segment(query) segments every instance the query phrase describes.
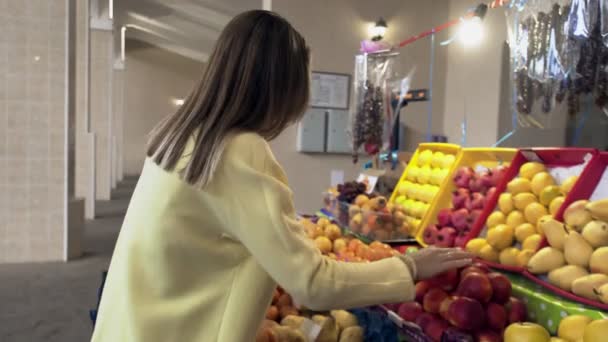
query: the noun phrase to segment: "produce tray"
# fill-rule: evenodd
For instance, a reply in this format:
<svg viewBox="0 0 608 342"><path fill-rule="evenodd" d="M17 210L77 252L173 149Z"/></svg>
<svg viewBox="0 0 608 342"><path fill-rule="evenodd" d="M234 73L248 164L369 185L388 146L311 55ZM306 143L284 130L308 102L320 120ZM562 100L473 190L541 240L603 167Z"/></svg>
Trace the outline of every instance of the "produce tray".
<svg viewBox="0 0 608 342"><path fill-rule="evenodd" d="M603 194L608 193L608 153L604 152L594 156L579 177L579 179L576 183L560 208L556 213L555 218L557 220L563 222L563 215L568 206L573 202L584 199L599 199L600 193L598 190L602 185ZM525 275L534 282L556 293L565 298L604 310L608 310L608 304L603 303L578 296L573 293L564 290L547 282L544 277L535 275L525 271ZM541 242L539 249L547 246L548 244L545 237Z"/></svg>
<svg viewBox="0 0 608 342"><path fill-rule="evenodd" d="M531 161L536 161L544 164L547 168L566 167L571 167L579 165L583 170L587 161L598 153L596 149L582 148L531 148L518 150L502 180L497 186L496 196L488 199L486 207L478 219L479 224L474 227L469 234L468 240L481 236L485 230L485 223L489 215L496 210L500 194L506 191L507 184L519 174L520 167L525 163ZM511 272L524 273L526 270L522 267L503 265L499 263L490 262L483 260L481 261L494 268ZM560 175L550 171L560 185Z"/></svg>
<svg viewBox="0 0 608 342"><path fill-rule="evenodd" d="M430 150L434 152L441 152L454 155L456 159L453 164L449 167L447 175L439 185L440 190L445 187L451 180L453 174L456 169L456 161L461 147L455 144L441 143L420 143L400 178L388 202L394 203L398 193L399 184L407 180L406 179L407 173L412 166L418 165L419 154L425 150ZM440 194L438 192L430 203L430 207L421 219L420 225L410 232L411 236L416 237L418 233L422 228L427 226L431 216L431 214Z"/></svg>
<svg viewBox="0 0 608 342"><path fill-rule="evenodd" d="M454 164L453 170L449 178L442 186L435 202L429 210L428 216L428 221L420 228L416 234L416 239L421 245L426 246L423 240L423 235L426 227L437 222L437 216L440 210L446 208L450 208L452 200L452 193L457 189L452 178L454 172L464 166L468 166L473 168L480 167L490 168L503 163L510 163L517 153L517 149L505 148L462 148L459 153ZM486 204L479 218L488 216L494 208ZM485 221L478 219L472 224L472 229L479 231L479 225L483 225ZM489 200L485 203L496 202L499 194L498 190L493 197L497 197ZM465 243L472 238L469 233Z"/></svg>
<svg viewBox="0 0 608 342"><path fill-rule="evenodd" d="M584 305L568 299L563 298L540 285L535 283L521 275L504 272L505 276L509 278L512 284L513 295L521 299L526 303L529 319L545 327L552 335L556 335L559 324L561 319L570 315L580 314L588 316L594 319L599 319L608 318L608 312Z"/></svg>

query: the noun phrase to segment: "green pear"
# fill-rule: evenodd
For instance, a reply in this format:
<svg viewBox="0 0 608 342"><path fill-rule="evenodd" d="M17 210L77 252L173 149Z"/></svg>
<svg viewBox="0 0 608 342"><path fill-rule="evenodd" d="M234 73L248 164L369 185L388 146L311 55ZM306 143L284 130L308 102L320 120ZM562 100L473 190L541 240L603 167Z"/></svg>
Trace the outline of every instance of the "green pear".
<svg viewBox="0 0 608 342"><path fill-rule="evenodd" d="M608 283L608 275L602 274L591 274L577 279L572 283L572 292L575 294L588 299L597 300L596 289L603 285Z"/></svg>
<svg viewBox="0 0 608 342"><path fill-rule="evenodd" d="M572 284L576 279L580 278L589 274L587 270L581 266L573 265L567 265L556 269L549 272L548 277L549 282L554 285L562 289L567 291L571 291Z"/></svg>
<svg viewBox="0 0 608 342"><path fill-rule="evenodd" d="M571 265L576 265L584 267L588 267L590 258L593 252L593 247L583 238L581 234L575 231L570 231L565 238L564 243L564 256L567 263Z"/></svg>
<svg viewBox="0 0 608 342"><path fill-rule="evenodd" d="M547 241L549 245L555 248L562 250L564 249L564 243L567 233L567 231L564 224L552 218L548 219L542 218L539 221L539 227L546 237Z"/></svg>
<svg viewBox="0 0 608 342"><path fill-rule="evenodd" d="M595 220L587 223L583 229L582 234L585 239L592 247L596 248L601 247L608 246L608 223L603 221Z"/></svg>
<svg viewBox="0 0 608 342"><path fill-rule="evenodd" d="M543 274L549 272L562 266L565 264L565 260L564 255L559 249L552 247L544 247L535 254L529 261L527 267L530 272L534 274Z"/></svg>

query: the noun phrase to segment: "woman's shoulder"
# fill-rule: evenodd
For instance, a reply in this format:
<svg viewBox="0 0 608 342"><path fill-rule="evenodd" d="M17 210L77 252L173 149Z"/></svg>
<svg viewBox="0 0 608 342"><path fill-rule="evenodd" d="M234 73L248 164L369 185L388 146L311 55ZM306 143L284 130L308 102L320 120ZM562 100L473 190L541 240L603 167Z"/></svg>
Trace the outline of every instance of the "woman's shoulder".
<svg viewBox="0 0 608 342"><path fill-rule="evenodd" d="M268 149L268 144L264 138L257 133L249 132L241 132L235 133L229 137L226 143L226 153L249 154L266 154Z"/></svg>

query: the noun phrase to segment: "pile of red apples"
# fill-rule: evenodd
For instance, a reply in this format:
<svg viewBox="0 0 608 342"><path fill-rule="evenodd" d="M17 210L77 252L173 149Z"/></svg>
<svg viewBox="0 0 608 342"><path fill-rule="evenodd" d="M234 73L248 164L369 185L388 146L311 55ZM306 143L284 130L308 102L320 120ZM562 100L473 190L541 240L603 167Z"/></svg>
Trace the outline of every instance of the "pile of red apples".
<svg viewBox="0 0 608 342"><path fill-rule="evenodd" d="M477 172L470 167L462 167L456 171L453 180L454 184L457 188L452 195L452 208L442 208L437 215L437 223L427 226L423 235L423 240L426 244L441 247L464 247L467 241L467 237L477 219L481 215L487 201L490 198L496 193L496 187L500 180L504 177L507 167L502 164L493 168L485 168Z"/></svg>
<svg viewBox="0 0 608 342"><path fill-rule="evenodd" d="M460 270L451 270L430 279L421 281L416 284L416 301L387 306L394 311L404 320L414 322L434 341L465 341L498 342L502 341L503 332L506 326L512 323L526 321L527 311L524 303L511 295L511 284L508 278L499 273L493 272L484 264L476 263L471 266Z"/></svg>

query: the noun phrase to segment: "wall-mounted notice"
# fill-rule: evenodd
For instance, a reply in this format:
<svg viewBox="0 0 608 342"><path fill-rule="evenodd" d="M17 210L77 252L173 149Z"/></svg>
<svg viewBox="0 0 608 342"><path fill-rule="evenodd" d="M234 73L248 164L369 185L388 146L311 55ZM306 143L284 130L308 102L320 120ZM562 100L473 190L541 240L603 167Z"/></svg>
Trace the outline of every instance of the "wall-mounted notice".
<svg viewBox="0 0 608 342"><path fill-rule="evenodd" d="M311 107L334 109L342 109L346 110L349 108L350 82L350 75L346 74L342 74L322 72L312 72L311 87Z"/></svg>

